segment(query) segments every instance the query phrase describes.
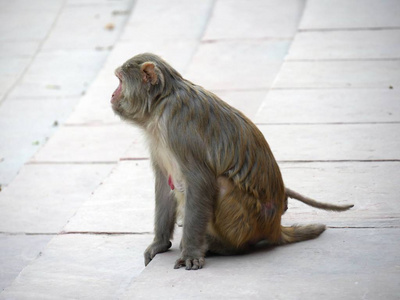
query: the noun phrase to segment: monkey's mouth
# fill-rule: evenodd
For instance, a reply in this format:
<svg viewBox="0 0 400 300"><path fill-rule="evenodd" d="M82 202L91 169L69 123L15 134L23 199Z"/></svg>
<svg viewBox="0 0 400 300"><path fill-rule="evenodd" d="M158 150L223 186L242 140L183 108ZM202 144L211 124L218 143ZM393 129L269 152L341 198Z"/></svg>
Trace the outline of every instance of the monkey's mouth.
<svg viewBox="0 0 400 300"><path fill-rule="evenodd" d="M122 81L120 77L120 75L119 77L117 73L116 76L117 76L119 80L119 84L117 88L112 95L111 102L113 104L115 104L118 100L120 98L122 87Z"/></svg>

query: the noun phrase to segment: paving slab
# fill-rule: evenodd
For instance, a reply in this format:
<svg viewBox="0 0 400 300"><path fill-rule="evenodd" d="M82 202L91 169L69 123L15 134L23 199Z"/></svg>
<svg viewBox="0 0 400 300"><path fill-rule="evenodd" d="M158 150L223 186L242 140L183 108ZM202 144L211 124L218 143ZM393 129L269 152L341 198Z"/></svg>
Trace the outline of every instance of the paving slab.
<svg viewBox="0 0 400 300"><path fill-rule="evenodd" d="M38 0L33 4L27 0L17 0L12 2L0 1L2 26L0 32L1 45L0 50L0 98L1 104L0 115L8 121L2 129L0 138L8 142L1 146L0 184L7 184L12 180L19 169L51 135L59 127L52 124L61 125L76 104L78 99L87 89L90 83L97 74L110 50L108 46L117 39L128 16L126 7L130 8L134 1L126 0L115 2L100 0L79 2ZM106 28L106 24L114 24L112 31ZM91 34L83 34L86 27ZM106 42L106 47L100 42ZM36 106L32 101L37 100ZM68 19L75 20L71 23ZM28 100L25 104L22 100Z"/></svg>
<svg viewBox="0 0 400 300"><path fill-rule="evenodd" d="M66 123L69 125L94 125L120 123L121 121L119 117L112 110L110 101L112 94L118 85L119 83L117 77L113 78L111 72L109 83L102 85L103 81L97 81L93 84L85 95L81 97L79 102L74 109L73 113L71 113ZM114 85L109 84L114 82Z"/></svg>
<svg viewBox="0 0 400 300"><path fill-rule="evenodd" d="M146 138L145 139L144 135L141 135L136 139L134 141L129 147L126 152L122 155L121 160L138 160L149 159L150 155L148 150Z"/></svg>
<svg viewBox="0 0 400 300"><path fill-rule="evenodd" d="M400 58L400 29L394 29L392 30L362 30L348 31L344 30L336 31L309 31L299 32L295 37L286 60L323 60L344 59L348 60L352 59L356 60L379 59L396 59Z"/></svg>
<svg viewBox="0 0 400 300"><path fill-rule="evenodd" d="M146 233L153 231L154 217L154 180L152 170L149 161L121 161L109 177L96 191L93 196L84 203L70 220L64 229L65 232L89 232Z"/></svg>
<svg viewBox="0 0 400 300"><path fill-rule="evenodd" d="M166 40L146 41L124 42L120 42L110 56L107 64L104 68L107 72L101 74L103 79L109 78L110 74L113 74L115 69L127 60L138 54L148 52L156 54L160 56L170 64L174 68L183 75L190 64L192 57L196 51L198 46L198 40L192 39L187 39L185 40Z"/></svg>
<svg viewBox="0 0 400 300"><path fill-rule="evenodd" d="M47 51L63 49L88 49L107 50L114 45L119 35L127 20L127 15L129 15L133 2L132 0L122 0L118 1L95 1L83 3L79 2L71 3L69 0L58 17L57 22L52 30L58 33L50 35L43 47L43 51Z"/></svg>
<svg viewBox="0 0 400 300"><path fill-rule="evenodd" d="M8 99L1 104L0 109L0 140L4 141L0 146L0 184L6 185L10 183L20 169L47 140L65 121L68 115L72 110L72 106L79 102L79 98L64 98L52 99L48 98L40 99ZM14 116L17 112L18 117Z"/></svg>
<svg viewBox="0 0 400 300"><path fill-rule="evenodd" d="M400 14L400 2L396 0L337 0L333 6L330 0L308 0L304 12L299 28L303 30L328 29L340 29L344 28L348 29L357 28L393 28L400 27L400 21L398 17Z"/></svg>
<svg viewBox="0 0 400 300"><path fill-rule="evenodd" d="M297 224L320 223L330 226L343 227L400 227L400 207L398 203L398 197L400 190L398 179L400 175L400 162L332 162L280 163L281 170L285 185L303 194L322 202L341 204L355 204L354 208L348 211L339 213L325 211L313 208L293 199L289 199L289 208L283 217L283 223L287 225Z"/></svg>
<svg viewBox="0 0 400 300"><path fill-rule="evenodd" d="M1 67L0 72L0 76L5 79L9 76L12 78L18 78L23 72L26 66L30 61L29 57L14 56L10 56L8 57L1 57L0 59Z"/></svg>
<svg viewBox="0 0 400 300"><path fill-rule="evenodd" d="M123 42L118 43L112 55L110 55L110 64L112 64L112 71L130 58L138 54L148 52L156 54L160 56L179 72L183 74L191 61L192 57L197 49L199 41L197 39L171 40L161 40L150 40Z"/></svg>
<svg viewBox="0 0 400 300"><path fill-rule="evenodd" d="M38 257L40 252L44 249L48 242L52 239L53 235L18 235L0 234L0 254L1 252L0 261L0 292L11 284L23 268L33 261Z"/></svg>
<svg viewBox="0 0 400 300"><path fill-rule="evenodd" d="M255 122L273 124L273 123L284 124L307 123L342 123L395 122L400 121L400 112L399 91L387 89L372 89L368 90L352 89L308 89L282 90L274 89L269 91L266 97L260 106L255 118Z"/></svg>
<svg viewBox="0 0 400 300"><path fill-rule="evenodd" d="M253 0L250 6L248 1L244 0L225 0L221 1L216 1L213 12L203 39L208 40L233 39L249 39L272 38L284 38L291 39L296 32L299 20L303 9L304 1L287 1L271 0L267 1L261 0Z"/></svg>
<svg viewBox="0 0 400 300"><path fill-rule="evenodd" d="M125 4L124 0L120 1L101 0L68 0L67 5L68 6L84 6L96 4L101 5L114 6L120 4L120 3L117 2L122 2L121 4L123 5ZM123 11L122 11L121 14L125 12Z"/></svg>
<svg viewBox="0 0 400 300"><path fill-rule="evenodd" d="M116 299L134 277L138 275L144 267L143 260L143 252L152 239L151 235L59 235L52 239L39 258L24 269L10 287L6 288L0 295L0 299Z"/></svg>
<svg viewBox="0 0 400 300"><path fill-rule="evenodd" d="M29 70L25 73L19 84L9 95L13 97L50 97L81 96L87 89L90 83L95 77L97 73L101 68L105 54L99 51L89 49L87 50L63 50L48 52L40 52L30 66Z"/></svg>
<svg viewBox="0 0 400 300"><path fill-rule="evenodd" d="M118 124L113 124L105 126L65 126L60 129L32 159L33 162L117 162L121 156L135 140L139 134L138 129L123 123Z"/></svg>
<svg viewBox="0 0 400 300"><path fill-rule="evenodd" d="M0 74L1 81L0 82L2 89L6 89L7 91L8 87L4 84L7 82L8 78L12 78L14 84L15 79L19 77L23 72L25 69L26 65L30 62L30 58L28 57L14 56L7 56L5 57L1 57L0 60L1 65Z"/></svg>
<svg viewBox="0 0 400 300"><path fill-rule="evenodd" d="M224 257L216 256L206 259L206 267L198 271L174 270L173 266L178 254L179 239L174 240L174 244L170 251L156 256L139 277L135 278L121 299L157 299L161 297L165 299L215 299L228 298L237 299L242 298L263 299L337 299L341 298L352 299L366 298L371 299L397 299L400 289L399 242L400 229L329 229L317 239L292 245L264 249L245 255Z"/></svg>
<svg viewBox="0 0 400 300"><path fill-rule="evenodd" d="M5 96L14 85L16 81L23 72L26 66L30 61L30 57L9 56L11 57L1 57L0 60L1 67L0 70L0 101L2 101Z"/></svg>
<svg viewBox="0 0 400 300"><path fill-rule="evenodd" d="M394 61L288 61L284 63L274 84L274 88L278 89L291 88L358 88L370 89L374 88L393 89L400 87L400 61L396 60Z"/></svg>
<svg viewBox="0 0 400 300"><path fill-rule="evenodd" d="M286 40L273 41L271 40L256 40L236 41L229 40L225 41L201 43L185 75L188 79L196 84L204 86L206 89L219 90L265 89L271 86L280 68L284 57L289 49L290 42Z"/></svg>
<svg viewBox="0 0 400 300"><path fill-rule="evenodd" d="M40 10L28 11L30 10L9 11L1 9L0 12L0 17L2 24L7 24L7 26L3 26L0 29L0 41L19 40L19 41L34 40L42 40L45 38L56 19L57 14L53 11ZM62 1L54 1L54 5L61 5ZM29 27L25 25L29 23Z"/></svg>
<svg viewBox="0 0 400 300"><path fill-rule="evenodd" d="M60 231L74 214L84 201L87 201L92 193L110 172L114 165L108 164L96 164L90 165L80 164L76 165L66 164L54 165L56 164L28 164L23 167L20 172L10 185L3 189L0 194L0 232L17 233L56 233Z"/></svg>
<svg viewBox="0 0 400 300"><path fill-rule="evenodd" d="M220 91L216 90L215 93L221 99L242 112L249 118L253 120L265 98L267 94L267 89L263 90L248 90L240 91L230 90Z"/></svg>
<svg viewBox="0 0 400 300"><path fill-rule="evenodd" d="M196 50L199 40L204 32L208 17L212 9L213 1L173 1L168 3L158 0L152 0L150 1L137 1L131 16L117 45L110 58L111 63L113 70L125 61L137 54L145 52L152 52L162 57L181 73L185 70ZM152 12L151 20L159 20L156 22L149 22L149 17L148 12Z"/></svg>
<svg viewBox="0 0 400 300"><path fill-rule="evenodd" d="M3 41L0 45L0 57L33 57L33 54L37 51L40 44L40 40L32 41L20 41L12 40L10 41Z"/></svg>
<svg viewBox="0 0 400 300"><path fill-rule="evenodd" d="M208 17L211 12L213 0L200 1L192 0L187 1L173 0L166 2L162 0L137 0L130 19L126 26L125 31L121 37L121 41L128 40L132 40L132 36L138 41L156 40L163 39L161 40L171 39L175 40L184 39L199 39L202 35L204 30L207 25Z"/></svg>
<svg viewBox="0 0 400 300"><path fill-rule="evenodd" d="M14 83L17 78L15 76L1 75L0 76L0 86L1 90L0 91L0 96L2 100L6 95L8 90L12 87Z"/></svg>
<svg viewBox="0 0 400 300"><path fill-rule="evenodd" d="M290 161L294 160L305 161L332 160L397 160L400 156L400 124L306 124L300 124L296 125L262 125L258 126L268 142L276 159L283 161Z"/></svg>
<svg viewBox="0 0 400 300"><path fill-rule="evenodd" d="M39 11L43 11L57 13L63 5L63 0L56 0L52 1L44 0L37 0L33 2L29 0L14 0L11 6L9 1L1 0L0 3L0 9L2 12L13 13L19 14L22 11L34 12L36 13ZM99 1L95 0L93 1Z"/></svg>

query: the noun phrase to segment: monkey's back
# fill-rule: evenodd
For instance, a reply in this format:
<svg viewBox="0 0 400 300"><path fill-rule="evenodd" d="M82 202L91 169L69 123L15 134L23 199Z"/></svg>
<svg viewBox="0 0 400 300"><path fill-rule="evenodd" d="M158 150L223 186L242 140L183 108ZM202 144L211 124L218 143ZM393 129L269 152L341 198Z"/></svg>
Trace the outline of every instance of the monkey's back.
<svg viewBox="0 0 400 300"><path fill-rule="evenodd" d="M170 120L167 128L171 136L175 136L174 144L179 146L192 158L206 162L209 168L215 173L216 177L225 176L234 182L236 186L264 202L282 203L285 196L283 180L279 168L267 142L258 128L247 117L212 93L199 86L193 84L188 81L183 81L181 88L175 91L168 101L168 108L164 111L171 115L165 119Z"/></svg>

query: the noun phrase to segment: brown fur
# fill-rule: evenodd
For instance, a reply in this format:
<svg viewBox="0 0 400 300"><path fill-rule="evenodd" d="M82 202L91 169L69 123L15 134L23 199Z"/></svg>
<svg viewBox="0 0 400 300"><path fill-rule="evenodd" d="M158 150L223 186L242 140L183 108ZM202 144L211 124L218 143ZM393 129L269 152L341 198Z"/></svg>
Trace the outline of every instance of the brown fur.
<svg viewBox="0 0 400 300"><path fill-rule="evenodd" d="M129 60L116 70L116 74L121 81L121 86L113 93L112 106L114 111L123 118L141 127L147 136L154 170L156 177L156 200L155 239L145 252L146 266L156 254L169 249L174 227L177 206L184 206L184 225L181 246L181 256L175 264L176 269L184 264L187 269L197 269L203 267L206 250L223 254L239 253L260 241L265 240L272 244L281 244L314 238L326 229L324 225L311 225L285 228L281 226L281 216L287 208L287 197L293 197L316 207L316 202L285 188L279 168L265 138L255 125L240 112L219 99L216 95L186 80L164 60L154 54L140 54ZM336 206L326 204L318 207L328 209ZM170 186L174 187L174 193L170 193Z"/></svg>

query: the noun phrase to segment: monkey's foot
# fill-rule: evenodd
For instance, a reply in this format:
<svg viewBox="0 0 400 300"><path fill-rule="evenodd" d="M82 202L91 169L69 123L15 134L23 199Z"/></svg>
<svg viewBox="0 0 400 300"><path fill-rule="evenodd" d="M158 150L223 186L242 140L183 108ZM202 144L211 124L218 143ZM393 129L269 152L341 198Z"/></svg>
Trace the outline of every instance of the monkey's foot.
<svg viewBox="0 0 400 300"><path fill-rule="evenodd" d="M196 270L200 269L204 266L205 262L205 258L204 257L196 258L186 258L182 257L175 261L174 269L177 269L183 266L185 266L185 269L188 270Z"/></svg>
<svg viewBox="0 0 400 300"><path fill-rule="evenodd" d="M144 253L145 265L146 267L152 259L159 253L166 252L172 245L173 244L169 241L166 243L158 242L154 242L150 245L148 247Z"/></svg>

